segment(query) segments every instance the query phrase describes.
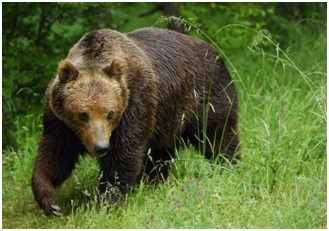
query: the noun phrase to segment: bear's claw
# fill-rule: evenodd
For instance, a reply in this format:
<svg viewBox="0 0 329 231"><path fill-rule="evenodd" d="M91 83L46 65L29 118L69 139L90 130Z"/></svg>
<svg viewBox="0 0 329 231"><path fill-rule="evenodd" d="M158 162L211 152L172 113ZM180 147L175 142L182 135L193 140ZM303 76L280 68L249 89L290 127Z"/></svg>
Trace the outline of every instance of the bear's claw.
<svg viewBox="0 0 329 231"><path fill-rule="evenodd" d="M60 210L60 207L54 204L52 204L51 206L52 210L53 208L52 213L57 216L61 216L63 215L59 212L57 211Z"/></svg>

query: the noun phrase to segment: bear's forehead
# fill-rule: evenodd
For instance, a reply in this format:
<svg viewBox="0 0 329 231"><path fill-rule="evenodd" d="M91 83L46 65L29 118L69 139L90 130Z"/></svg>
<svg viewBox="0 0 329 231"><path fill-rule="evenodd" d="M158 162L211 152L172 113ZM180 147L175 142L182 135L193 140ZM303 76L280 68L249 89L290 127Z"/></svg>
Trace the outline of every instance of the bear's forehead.
<svg viewBox="0 0 329 231"><path fill-rule="evenodd" d="M112 79L107 79L103 77L92 77L87 76L85 77L79 77L77 80L67 84L65 92L69 95L74 95L79 96L79 95L87 97L106 97L110 96L113 97L117 95L120 95L122 90L121 91L120 85L116 80Z"/></svg>
<svg viewBox="0 0 329 231"><path fill-rule="evenodd" d="M121 101L121 95L122 91L118 82L114 80L102 78L95 79L86 77L87 78L82 77L75 81L70 82L65 86L64 93L64 101L69 104L75 105L76 104L84 103L84 105L101 105L107 102L114 104L117 100L117 102Z"/></svg>
<svg viewBox="0 0 329 231"><path fill-rule="evenodd" d="M122 106L122 102L121 98L114 96L111 94L98 94L90 95L77 93L75 94L70 96L65 99L63 104L64 110L70 113L76 114L82 112L88 112L88 114L93 115L100 115L109 113L109 111L115 111L119 110Z"/></svg>

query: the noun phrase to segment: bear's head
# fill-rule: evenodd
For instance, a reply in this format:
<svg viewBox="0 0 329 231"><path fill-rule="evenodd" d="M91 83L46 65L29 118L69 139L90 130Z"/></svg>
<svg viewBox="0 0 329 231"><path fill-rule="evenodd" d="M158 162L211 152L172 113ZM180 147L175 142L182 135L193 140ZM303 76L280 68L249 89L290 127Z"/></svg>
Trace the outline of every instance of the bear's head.
<svg viewBox="0 0 329 231"><path fill-rule="evenodd" d="M127 106L129 93L126 82L127 77L125 69L126 69L125 61L120 59L115 59L110 65L81 69L77 69L72 62L65 60L60 62L58 69L58 74L48 90L49 102L51 109L57 117L68 125L85 146L89 152L98 156L105 155L110 148L110 140L111 134L118 124Z"/></svg>

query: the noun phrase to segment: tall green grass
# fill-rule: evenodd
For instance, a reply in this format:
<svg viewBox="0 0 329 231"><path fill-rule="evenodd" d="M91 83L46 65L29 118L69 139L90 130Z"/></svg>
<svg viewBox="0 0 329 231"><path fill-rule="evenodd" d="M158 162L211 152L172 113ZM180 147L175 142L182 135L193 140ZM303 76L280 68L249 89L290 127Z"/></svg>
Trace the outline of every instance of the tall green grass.
<svg viewBox="0 0 329 231"><path fill-rule="evenodd" d="M2 180L2 210L3 228L327 228L327 145L326 128L327 122L326 61L326 38L324 34L317 37L307 34L301 39L299 44L291 45L290 50L282 48L265 33L253 32L258 45L250 41L250 47L242 49L239 53L226 56L226 63L239 90L239 132L242 143L240 149L243 161L233 166L229 164L217 165L210 162L191 148L177 150L177 156L173 162L169 178L166 182L157 186L149 185L143 182L128 194L127 203L122 207L99 205L97 187L99 174L96 160L88 156L82 159L73 174L63 185L58 193L59 204L62 208L63 217L46 217L38 207L33 197L30 182L39 137L41 133L40 116L27 115L16 123L20 129L17 134L18 150L9 149L3 151ZM266 49L261 47L262 41L267 41ZM234 29L233 25L223 30Z"/></svg>

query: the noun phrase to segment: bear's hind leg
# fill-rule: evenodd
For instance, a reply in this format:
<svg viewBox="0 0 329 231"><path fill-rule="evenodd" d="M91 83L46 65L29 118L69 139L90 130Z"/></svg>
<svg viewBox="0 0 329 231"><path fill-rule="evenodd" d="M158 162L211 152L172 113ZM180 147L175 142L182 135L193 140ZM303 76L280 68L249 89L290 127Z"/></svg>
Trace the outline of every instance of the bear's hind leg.
<svg viewBox="0 0 329 231"><path fill-rule="evenodd" d="M239 145L239 141L238 136L234 128L236 126L227 126L223 127L213 123L207 123L207 131L204 135L202 123L199 127L199 129L195 128L199 126L193 126L192 124L186 128L183 134L186 140L188 140L200 153L205 155L206 158L213 161L217 160L220 162L224 161L223 157L224 158L233 163L240 159L236 153Z"/></svg>
<svg viewBox="0 0 329 231"><path fill-rule="evenodd" d="M239 140L237 132L234 128L237 126L228 123L224 126L218 126L212 124L208 124L206 142L205 155L207 159L214 160L218 160L220 162L227 160L233 163L237 163L235 162L241 158L237 155L237 151L239 144Z"/></svg>

